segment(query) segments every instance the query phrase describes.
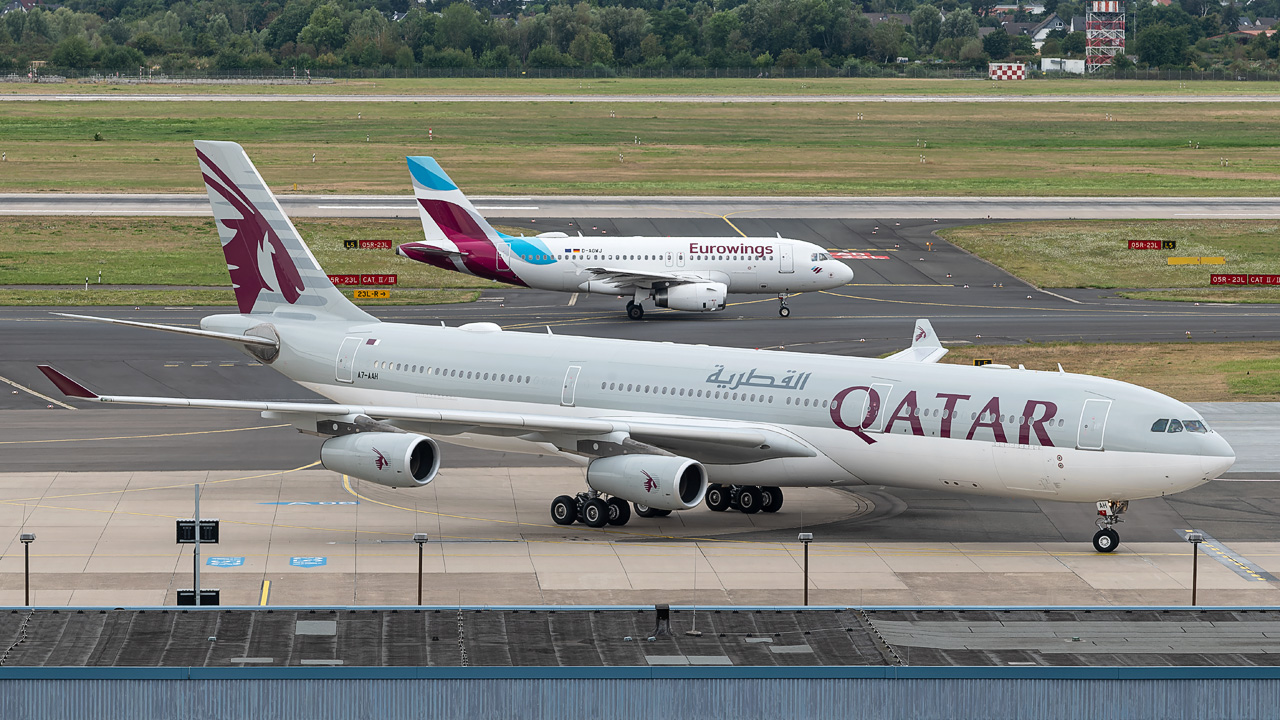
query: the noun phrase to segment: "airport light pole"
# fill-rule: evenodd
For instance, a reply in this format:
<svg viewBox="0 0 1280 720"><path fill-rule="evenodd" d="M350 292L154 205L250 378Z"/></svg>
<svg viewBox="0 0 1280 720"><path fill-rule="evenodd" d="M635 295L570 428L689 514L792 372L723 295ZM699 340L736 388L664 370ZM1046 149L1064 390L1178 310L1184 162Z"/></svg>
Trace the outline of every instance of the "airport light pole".
<svg viewBox="0 0 1280 720"><path fill-rule="evenodd" d="M30 545L36 538L35 533L21 533L20 540L23 544L24 548L24 605L29 607L31 605L30 600L30 576L29 549Z"/></svg>
<svg viewBox="0 0 1280 720"><path fill-rule="evenodd" d="M808 606L809 582L809 545L813 538L813 534L809 532L802 532L798 534L798 541L802 543L804 548L804 567L803 590L803 602L804 606Z"/></svg>
<svg viewBox="0 0 1280 720"><path fill-rule="evenodd" d="M418 573L417 596L417 605L422 606L423 562L423 545L430 540L427 533L414 533L413 540L418 546Z"/></svg>
<svg viewBox="0 0 1280 720"><path fill-rule="evenodd" d="M1196 607L1197 603L1198 558L1198 545L1205 540L1202 532L1191 532L1186 535L1186 540L1193 545L1193 567L1192 590L1191 605Z"/></svg>

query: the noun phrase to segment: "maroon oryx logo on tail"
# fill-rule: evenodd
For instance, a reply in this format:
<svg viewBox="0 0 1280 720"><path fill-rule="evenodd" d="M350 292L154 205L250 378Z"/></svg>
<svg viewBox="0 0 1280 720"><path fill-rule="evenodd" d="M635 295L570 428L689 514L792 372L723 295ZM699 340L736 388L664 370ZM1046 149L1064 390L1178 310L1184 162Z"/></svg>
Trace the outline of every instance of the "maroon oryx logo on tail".
<svg viewBox="0 0 1280 720"><path fill-rule="evenodd" d="M658 486L657 482L648 472L641 470L641 474L645 477L644 488L647 493L655 490Z"/></svg>
<svg viewBox="0 0 1280 720"><path fill-rule="evenodd" d="M305 287L300 275L280 238L267 221L239 187L203 153L197 150L198 158L217 178L203 173L205 183L228 202L240 214L241 218L219 218L218 222L234 232L234 236L223 248L240 312L247 314L251 312L261 291L279 292L289 304L296 303Z"/></svg>
<svg viewBox="0 0 1280 720"><path fill-rule="evenodd" d="M383 470L389 467L390 463L382 453L374 447L372 449L375 455L374 463L377 470Z"/></svg>
<svg viewBox="0 0 1280 720"><path fill-rule="evenodd" d="M925 338L928 335L923 327L918 326L916 334L914 338L915 341L919 341Z"/></svg>

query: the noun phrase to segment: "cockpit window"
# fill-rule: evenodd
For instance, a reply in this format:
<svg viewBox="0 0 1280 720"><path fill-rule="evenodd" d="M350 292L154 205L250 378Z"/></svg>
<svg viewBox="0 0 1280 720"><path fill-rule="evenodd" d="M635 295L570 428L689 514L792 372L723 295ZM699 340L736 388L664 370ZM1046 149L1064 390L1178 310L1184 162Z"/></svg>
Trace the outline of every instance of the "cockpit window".
<svg viewBox="0 0 1280 720"><path fill-rule="evenodd" d="M1168 419L1161 419L1156 421L1151 428L1152 432L1160 433L1164 433L1166 431L1169 421Z"/></svg>
<svg viewBox="0 0 1280 720"><path fill-rule="evenodd" d="M1186 420L1181 422L1188 432L1203 433L1207 433L1208 429L1203 422L1196 420Z"/></svg>
<svg viewBox="0 0 1280 720"><path fill-rule="evenodd" d="M1176 419L1171 419L1167 431L1169 433L1173 433L1182 432L1184 429L1183 425L1180 421Z"/></svg>
<svg viewBox="0 0 1280 720"><path fill-rule="evenodd" d="M817 262L831 260L832 258L828 253L822 252L811 254L811 262Z"/></svg>

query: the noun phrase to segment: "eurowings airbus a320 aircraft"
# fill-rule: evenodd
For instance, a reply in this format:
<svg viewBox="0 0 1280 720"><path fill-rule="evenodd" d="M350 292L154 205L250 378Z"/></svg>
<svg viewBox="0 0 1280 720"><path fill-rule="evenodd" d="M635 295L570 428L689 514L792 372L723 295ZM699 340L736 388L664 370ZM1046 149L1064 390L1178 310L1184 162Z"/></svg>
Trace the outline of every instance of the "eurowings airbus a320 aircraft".
<svg viewBox="0 0 1280 720"><path fill-rule="evenodd" d="M887 360L509 332L487 322L452 328L381 322L350 303L328 279L238 144L198 141L196 146L240 312L208 316L194 329L112 320L106 322L223 340L337 404L98 395L47 365L40 368L65 395L100 402L255 410L325 439L318 450L325 468L391 487L421 487L434 479L442 457L435 439L488 449L565 456L586 466L586 489L551 501L551 515L558 524L625 525L633 507L641 517L694 508L706 499L712 510L779 508L784 487L877 484L966 494L1097 503L1096 549L1111 552L1119 540L1114 527L1131 500L1176 493L1207 482L1233 465L1233 450L1191 407L1153 391L1118 381L1068 373L935 364L945 352L926 321L917 322L912 346Z"/></svg>
<svg viewBox="0 0 1280 720"><path fill-rule="evenodd" d="M853 270L817 245L792 239L751 237L724 238L696 237L584 237L552 232L530 237L515 237L494 231L432 157L408 157L408 163L426 240L399 245L397 254L427 264L506 283L544 290L630 296L625 309L632 320L640 320L644 313L643 302L651 299L657 307L696 312L724 310L727 293L778 294L780 316L789 317L788 294L836 288L853 280Z"/></svg>

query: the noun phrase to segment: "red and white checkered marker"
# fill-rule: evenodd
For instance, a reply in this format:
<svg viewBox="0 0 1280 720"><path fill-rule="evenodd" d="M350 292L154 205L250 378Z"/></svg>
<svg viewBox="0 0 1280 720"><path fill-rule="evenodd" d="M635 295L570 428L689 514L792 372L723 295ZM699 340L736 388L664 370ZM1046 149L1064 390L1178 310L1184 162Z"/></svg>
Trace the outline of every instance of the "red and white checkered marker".
<svg viewBox="0 0 1280 720"><path fill-rule="evenodd" d="M993 80L1026 80L1026 63L989 63L989 77Z"/></svg>

